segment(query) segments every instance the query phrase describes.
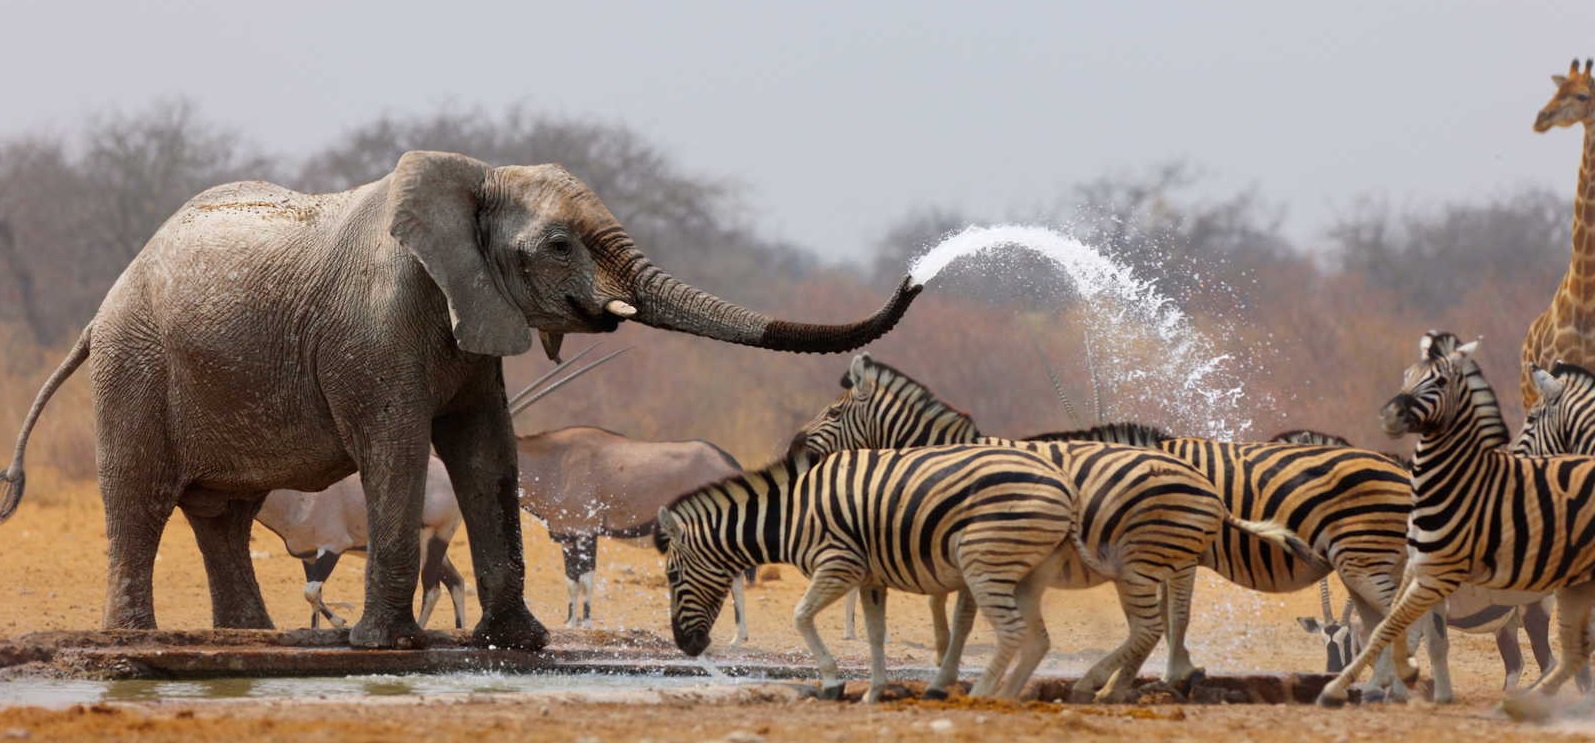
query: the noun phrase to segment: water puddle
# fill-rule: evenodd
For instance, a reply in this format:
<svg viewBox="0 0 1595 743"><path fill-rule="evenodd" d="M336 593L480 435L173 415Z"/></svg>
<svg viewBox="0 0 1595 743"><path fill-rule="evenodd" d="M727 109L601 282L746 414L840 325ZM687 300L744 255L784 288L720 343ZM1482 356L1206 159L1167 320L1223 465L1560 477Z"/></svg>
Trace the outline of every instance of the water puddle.
<svg viewBox="0 0 1595 743"><path fill-rule="evenodd" d="M0 679L0 708L12 706L66 707L75 704L199 700L314 698L362 696L421 696L455 694L488 694L530 692L581 692L686 689L742 683L757 683L757 679L735 679L722 675L714 680L691 676L622 674L555 674L456 673L404 675L375 674L332 677L253 678L222 678L195 680L139 680L97 681L39 678Z"/></svg>

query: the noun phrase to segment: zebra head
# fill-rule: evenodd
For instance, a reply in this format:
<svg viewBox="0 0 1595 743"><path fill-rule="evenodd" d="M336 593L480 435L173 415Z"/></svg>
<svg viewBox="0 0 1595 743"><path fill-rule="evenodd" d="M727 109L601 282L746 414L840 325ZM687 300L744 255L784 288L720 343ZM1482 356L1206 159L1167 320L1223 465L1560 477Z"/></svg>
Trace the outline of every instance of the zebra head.
<svg viewBox="0 0 1595 743"><path fill-rule="evenodd" d="M804 451L815 457L852 449L889 448L968 442L981 435L967 415L940 401L928 388L889 365L873 360L866 352L855 356L841 380L844 391L837 400L799 430L790 444L790 452Z"/></svg>
<svg viewBox="0 0 1595 743"><path fill-rule="evenodd" d="M1478 341L1462 344L1456 335L1442 331L1428 331L1420 341L1420 360L1405 371L1403 389L1382 408L1381 415L1384 432L1394 438L1410 433L1423 434L1443 430L1464 407L1471 392L1469 376L1478 376L1478 368L1471 358Z"/></svg>
<svg viewBox="0 0 1595 743"><path fill-rule="evenodd" d="M695 519L689 514L678 514L670 507L660 508L654 538L656 548L665 555L667 580L669 588L672 630L676 644L686 655L696 657L710 645L710 633L729 593L736 571L727 569L721 561L713 560L713 552L705 548L705 529L694 528Z"/></svg>
<svg viewBox="0 0 1595 743"><path fill-rule="evenodd" d="M1539 392L1539 399L1527 412L1524 426L1512 448L1515 453L1537 456L1561 454L1595 455L1595 375L1583 367L1557 361L1549 372L1534 366L1531 370L1531 377Z"/></svg>

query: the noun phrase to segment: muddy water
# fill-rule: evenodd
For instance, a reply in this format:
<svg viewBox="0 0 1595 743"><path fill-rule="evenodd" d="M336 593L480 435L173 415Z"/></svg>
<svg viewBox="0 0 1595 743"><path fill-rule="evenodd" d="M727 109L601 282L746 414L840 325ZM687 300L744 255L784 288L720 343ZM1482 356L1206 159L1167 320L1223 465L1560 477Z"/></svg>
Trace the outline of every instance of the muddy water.
<svg viewBox="0 0 1595 743"><path fill-rule="evenodd" d="M226 678L173 681L137 680L105 681L29 678L0 680L0 707L17 706L67 707L71 705L121 701L131 702L242 699L272 699L531 692L586 692L624 690L688 689L739 683L726 677L716 678L626 674L522 674L458 673L418 675L362 675L335 677L262 678Z"/></svg>

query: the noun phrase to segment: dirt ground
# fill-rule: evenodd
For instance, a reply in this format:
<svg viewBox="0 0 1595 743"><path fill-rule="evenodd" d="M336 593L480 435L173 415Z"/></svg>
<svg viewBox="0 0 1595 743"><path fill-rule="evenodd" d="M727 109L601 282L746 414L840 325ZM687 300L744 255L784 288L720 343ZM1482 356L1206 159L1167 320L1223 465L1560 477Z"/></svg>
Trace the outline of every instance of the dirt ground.
<svg viewBox="0 0 1595 743"><path fill-rule="evenodd" d="M50 740L109 736L125 740L196 739L264 740L523 739L558 741L824 741L861 738L933 741L1043 738L1265 741L1411 739L1563 739L1595 734L1595 720L1566 719L1545 727L1512 723L1499 711L1501 666L1491 637L1452 634L1452 666L1459 703L1443 707L1423 703L1334 710L1306 706L1152 707L898 703L872 707L811 701L727 700L638 705L528 698L431 697L423 699L189 702L101 705L51 710L0 706L0 739ZM0 529L0 562L8 579L0 584L0 638L41 630L97 628L105 589L105 535L101 511L91 491L32 497L56 485L41 477L15 517ZM1325 652L1294 620L1320 612L1316 590L1281 596L1245 592L1204 575L1199 585L1190 640L1194 659L1212 672L1321 671ZM601 545L593 624L598 628L650 630L669 637L668 602L660 558L650 549L605 540ZM1077 673L1123 638L1124 624L1111 588L1052 593L1047 598L1047 617L1054 648L1040 674ZM200 559L181 515L172 520L156 564L156 611L163 629L208 628L209 602ZM791 613L807 582L790 567L780 567L776 578L749 590L750 648L778 653L805 649L791 625ZM268 531L257 529L253 549L266 600L279 628L308 626L309 610L301 595L303 568ZM554 625L564 619L565 588L559 552L536 521L524 519L530 604L541 619ZM898 594L891 601L889 658L894 665L930 665L931 634L922 599ZM326 585L326 600L352 605L341 613L357 618L364 562L349 558ZM861 662L867 649L861 641L842 640L842 613L839 606L822 617L821 630L839 656ZM721 618L711 656L735 657L730 607ZM449 553L469 577L471 559L462 533ZM976 655L990 648L990 636L978 627L970 648ZM446 601L432 621L435 628L453 620ZM1143 672L1160 673L1164 656L1160 648ZM972 681L979 658L968 658L964 677ZM478 617L474 594L468 601L468 626Z"/></svg>

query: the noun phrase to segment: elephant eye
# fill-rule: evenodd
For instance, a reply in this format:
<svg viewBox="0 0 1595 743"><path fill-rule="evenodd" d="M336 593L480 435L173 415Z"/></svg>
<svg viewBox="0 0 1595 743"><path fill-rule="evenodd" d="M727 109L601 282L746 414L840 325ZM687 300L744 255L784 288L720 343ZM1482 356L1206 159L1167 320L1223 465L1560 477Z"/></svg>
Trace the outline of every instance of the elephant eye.
<svg viewBox="0 0 1595 743"><path fill-rule="evenodd" d="M564 237L554 237L545 242L545 249L555 255L563 256L571 254L572 246L570 240Z"/></svg>

